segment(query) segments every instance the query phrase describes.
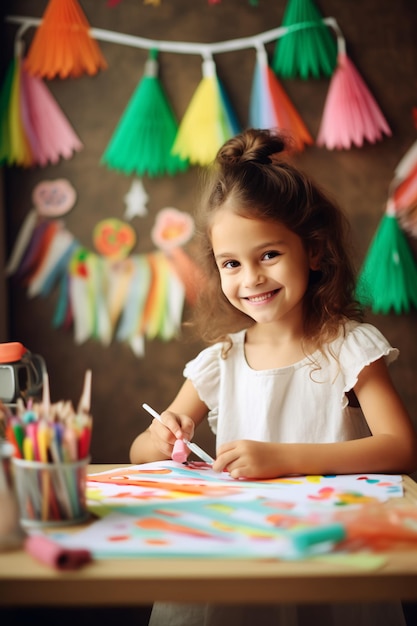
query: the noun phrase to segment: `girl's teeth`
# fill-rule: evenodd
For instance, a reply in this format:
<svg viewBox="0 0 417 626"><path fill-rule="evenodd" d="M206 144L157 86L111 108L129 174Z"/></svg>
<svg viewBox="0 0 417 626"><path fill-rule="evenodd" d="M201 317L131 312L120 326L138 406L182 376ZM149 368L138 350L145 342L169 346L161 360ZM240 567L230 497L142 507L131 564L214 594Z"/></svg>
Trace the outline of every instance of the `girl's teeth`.
<svg viewBox="0 0 417 626"><path fill-rule="evenodd" d="M268 294L260 296L250 297L248 299L253 302L260 302L268 299L271 297L271 293L268 293Z"/></svg>

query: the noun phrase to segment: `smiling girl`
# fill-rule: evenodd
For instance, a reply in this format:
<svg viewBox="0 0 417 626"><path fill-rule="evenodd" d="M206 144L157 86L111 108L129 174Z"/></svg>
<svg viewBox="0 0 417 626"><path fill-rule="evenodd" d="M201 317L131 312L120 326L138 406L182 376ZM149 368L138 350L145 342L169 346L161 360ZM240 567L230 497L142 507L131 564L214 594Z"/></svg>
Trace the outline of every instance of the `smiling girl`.
<svg viewBox="0 0 417 626"><path fill-rule="evenodd" d="M417 468L417 440L413 424L390 378L387 367L399 354L373 325L364 323L361 309L355 298L355 274L348 254L347 221L338 206L308 177L289 162L283 138L265 130L248 130L225 143L219 152L207 180L199 218L202 258L206 277L194 318L209 346L184 368L185 382L170 406L132 444L130 454L133 464L170 458L176 438L193 439L195 428L207 417L216 438L217 454L213 469L220 472L226 468L234 478L268 478L295 474L392 473L410 473ZM199 611L194 607L177 607L178 620L156 607L150 624L249 624L247 611L219 611L210 606ZM274 606L264 624L298 624L296 616ZM366 624L402 624L386 607L373 622L369 613ZM343 624L343 615L353 614L342 610L331 624Z"/></svg>

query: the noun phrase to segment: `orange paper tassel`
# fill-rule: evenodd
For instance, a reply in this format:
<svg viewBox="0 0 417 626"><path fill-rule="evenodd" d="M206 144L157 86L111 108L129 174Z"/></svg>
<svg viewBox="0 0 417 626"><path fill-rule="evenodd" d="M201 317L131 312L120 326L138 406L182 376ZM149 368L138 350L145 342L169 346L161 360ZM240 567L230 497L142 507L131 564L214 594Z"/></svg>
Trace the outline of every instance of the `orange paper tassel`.
<svg viewBox="0 0 417 626"><path fill-rule="evenodd" d="M51 79L57 76L61 78L78 77L85 73L92 75L96 74L99 69L107 69L107 64L100 51L98 44L89 34L90 26L77 0L50 0L43 16L42 22L37 30L26 59L26 69L30 74Z"/></svg>

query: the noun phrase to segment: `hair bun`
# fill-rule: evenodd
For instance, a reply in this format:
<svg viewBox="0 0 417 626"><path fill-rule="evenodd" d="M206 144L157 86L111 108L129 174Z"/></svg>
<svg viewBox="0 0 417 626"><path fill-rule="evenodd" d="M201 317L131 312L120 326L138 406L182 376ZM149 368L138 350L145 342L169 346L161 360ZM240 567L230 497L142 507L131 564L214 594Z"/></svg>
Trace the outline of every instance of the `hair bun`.
<svg viewBox="0 0 417 626"><path fill-rule="evenodd" d="M285 151L286 147L286 142L283 136L267 130L248 129L240 134L239 134L227 141L219 151L217 155L217 162L223 165L230 165L232 166L250 163L266 165L272 164L274 160L272 157Z"/></svg>

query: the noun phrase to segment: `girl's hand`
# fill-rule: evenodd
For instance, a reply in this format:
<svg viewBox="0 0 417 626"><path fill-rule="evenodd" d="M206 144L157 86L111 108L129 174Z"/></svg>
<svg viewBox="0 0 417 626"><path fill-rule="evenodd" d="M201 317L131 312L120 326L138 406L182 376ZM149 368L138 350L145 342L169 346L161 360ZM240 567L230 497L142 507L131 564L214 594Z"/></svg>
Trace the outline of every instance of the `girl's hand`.
<svg viewBox="0 0 417 626"><path fill-rule="evenodd" d="M262 479L274 478L285 473L283 456L278 452L278 448L284 452L285 445L249 440L239 440L225 444L218 449L216 461L213 465L214 470L220 472L224 470L228 471L233 478L243 478Z"/></svg>
<svg viewBox="0 0 417 626"><path fill-rule="evenodd" d="M163 455L169 458L171 457L174 445L176 440L184 438L191 440L194 434L194 429L195 425L193 420L186 415L177 414L171 411L164 411L161 415L161 420L154 419L148 429L150 434L151 439L155 447L160 450Z"/></svg>

